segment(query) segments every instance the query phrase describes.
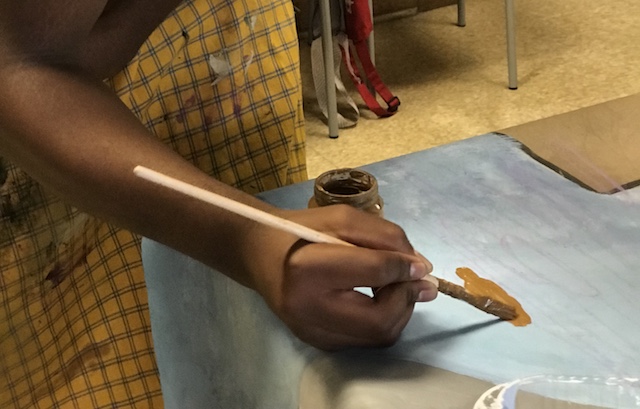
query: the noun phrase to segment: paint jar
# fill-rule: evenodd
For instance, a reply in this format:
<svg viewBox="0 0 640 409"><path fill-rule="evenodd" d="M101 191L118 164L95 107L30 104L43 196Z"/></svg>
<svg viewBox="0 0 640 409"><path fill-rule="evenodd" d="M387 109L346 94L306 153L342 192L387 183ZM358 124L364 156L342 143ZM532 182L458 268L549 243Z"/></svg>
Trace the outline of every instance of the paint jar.
<svg viewBox="0 0 640 409"><path fill-rule="evenodd" d="M383 201L378 192L378 183L375 177L371 174L361 170L349 168L342 168L328 171L317 177L315 181L313 195L309 201L309 207L319 207L337 204L346 204L370 213L383 217Z"/></svg>

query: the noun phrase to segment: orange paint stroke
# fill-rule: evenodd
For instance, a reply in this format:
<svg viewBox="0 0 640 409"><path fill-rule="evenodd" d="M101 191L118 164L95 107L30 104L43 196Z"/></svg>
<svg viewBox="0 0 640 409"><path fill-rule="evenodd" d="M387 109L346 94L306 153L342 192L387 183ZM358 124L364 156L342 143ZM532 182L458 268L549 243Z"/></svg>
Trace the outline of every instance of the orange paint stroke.
<svg viewBox="0 0 640 409"><path fill-rule="evenodd" d="M460 278L464 280L464 286L468 293L477 296L484 296L501 302L516 309L517 317L509 322L515 326L526 326L532 322L531 318L516 299L511 296L497 284L492 281L480 277L472 270L466 267L456 268L456 273Z"/></svg>

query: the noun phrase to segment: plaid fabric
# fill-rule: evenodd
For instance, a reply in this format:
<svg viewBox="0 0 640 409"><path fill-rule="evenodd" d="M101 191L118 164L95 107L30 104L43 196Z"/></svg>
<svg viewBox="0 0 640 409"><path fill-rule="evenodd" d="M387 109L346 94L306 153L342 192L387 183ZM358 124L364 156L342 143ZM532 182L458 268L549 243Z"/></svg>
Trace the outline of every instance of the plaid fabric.
<svg viewBox="0 0 640 409"><path fill-rule="evenodd" d="M77 211L49 193L18 168L0 157L0 408L62 408L163 407L152 344L145 286L140 257L139 238L131 233L106 224ZM224 182L253 193L306 179L302 108L297 41L292 4L287 0L195 0L184 2L150 37L126 69L106 82L152 132L201 169Z"/></svg>

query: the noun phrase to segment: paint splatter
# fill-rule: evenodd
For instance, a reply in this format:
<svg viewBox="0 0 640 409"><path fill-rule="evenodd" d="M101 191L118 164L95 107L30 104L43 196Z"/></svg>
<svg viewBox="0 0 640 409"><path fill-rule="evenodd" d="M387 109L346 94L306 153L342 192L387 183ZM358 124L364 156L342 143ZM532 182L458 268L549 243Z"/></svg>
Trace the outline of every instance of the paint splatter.
<svg viewBox="0 0 640 409"><path fill-rule="evenodd" d="M181 108L176 116L176 121L181 124L185 122L186 114L186 110L185 112L184 108Z"/></svg>
<svg viewBox="0 0 640 409"><path fill-rule="evenodd" d="M46 274L44 283L50 285L46 290L57 287L78 268L87 263L87 258L95 246L98 233L102 222L85 214L81 214L71 220L72 223L58 244L52 244L52 249L46 251L53 253L51 262L45 270Z"/></svg>
<svg viewBox="0 0 640 409"><path fill-rule="evenodd" d="M252 63L255 55L254 51L251 51L251 53L243 56L243 66L245 75L249 67Z"/></svg>
<svg viewBox="0 0 640 409"><path fill-rule="evenodd" d="M195 94L191 96L191 97L184 101L184 107L187 108L193 107L196 103L197 99L195 95Z"/></svg>
<svg viewBox="0 0 640 409"><path fill-rule="evenodd" d="M246 16L244 20L245 22L249 27L252 32L255 28L255 27L257 20L257 16Z"/></svg>
<svg viewBox="0 0 640 409"><path fill-rule="evenodd" d="M234 114L238 117L241 115L242 111L243 93L237 93L235 92L231 95L233 95L232 100L233 98L233 110Z"/></svg>
<svg viewBox="0 0 640 409"><path fill-rule="evenodd" d="M76 254L70 252L66 255L66 259L64 262L58 261L51 266L45 278L45 281L49 281L53 286L50 288L55 288L78 267L87 261L87 257L91 250L86 243L83 243L81 251Z"/></svg>
<svg viewBox="0 0 640 409"><path fill-rule="evenodd" d="M210 66L213 71L213 78L212 85L219 83L223 79L229 76L232 72L232 67L227 59L223 59L218 55L210 55L208 61Z"/></svg>

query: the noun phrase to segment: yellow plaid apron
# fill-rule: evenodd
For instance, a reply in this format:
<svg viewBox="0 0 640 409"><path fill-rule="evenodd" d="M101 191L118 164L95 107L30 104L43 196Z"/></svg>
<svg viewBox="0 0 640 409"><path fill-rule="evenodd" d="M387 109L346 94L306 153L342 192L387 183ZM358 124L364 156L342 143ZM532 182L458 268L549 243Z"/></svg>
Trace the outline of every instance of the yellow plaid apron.
<svg viewBox="0 0 640 409"><path fill-rule="evenodd" d="M18 168L2 159L0 154L0 408L82 408L163 407L152 344L145 286L140 257L139 238L131 233L100 222L71 208L49 193ZM306 179L301 89L297 41L292 4L287 0L191 0L183 3L150 37L124 71L106 82L149 130L198 167L222 181L253 193Z"/></svg>

